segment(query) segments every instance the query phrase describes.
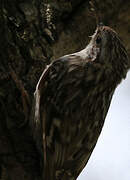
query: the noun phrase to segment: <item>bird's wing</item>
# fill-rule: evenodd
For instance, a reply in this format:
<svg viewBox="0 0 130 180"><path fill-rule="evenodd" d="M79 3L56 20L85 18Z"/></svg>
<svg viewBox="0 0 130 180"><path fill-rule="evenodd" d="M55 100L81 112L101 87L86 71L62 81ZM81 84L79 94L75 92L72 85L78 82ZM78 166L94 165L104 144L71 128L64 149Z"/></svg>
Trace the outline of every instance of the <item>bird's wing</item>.
<svg viewBox="0 0 130 180"><path fill-rule="evenodd" d="M85 61L78 56L66 56L54 62L47 67L43 73L39 81L35 92L34 109L34 118L35 126L34 131L35 131L34 135L39 149L43 154L44 158L44 173L45 171L50 180L52 180L54 176L63 176L63 173L67 173L66 177L77 176L77 174L74 175L75 171L75 164L78 168L78 163L81 170L82 162L86 157L89 158L91 150L87 157L84 153L82 146L84 145L83 141L86 135L86 129L87 123L84 122L84 119L87 119L88 113L87 108L85 108L86 104L84 104L87 100L84 101L84 97L86 97L88 87L88 92L97 83L96 81L94 85L94 77L90 66L87 71L87 67ZM86 87L84 92L84 86ZM85 163L83 162L83 168Z"/></svg>
<svg viewBox="0 0 130 180"><path fill-rule="evenodd" d="M42 144L43 132L42 121L40 112L41 98L42 94L44 94L45 89L46 91L47 83L47 79L49 72L49 70L51 66L51 64L47 66L43 72L37 84L36 89L34 93L34 98L32 108L31 120L30 122L31 126L33 129L33 135L36 142L37 147L39 152L42 154L43 154Z"/></svg>

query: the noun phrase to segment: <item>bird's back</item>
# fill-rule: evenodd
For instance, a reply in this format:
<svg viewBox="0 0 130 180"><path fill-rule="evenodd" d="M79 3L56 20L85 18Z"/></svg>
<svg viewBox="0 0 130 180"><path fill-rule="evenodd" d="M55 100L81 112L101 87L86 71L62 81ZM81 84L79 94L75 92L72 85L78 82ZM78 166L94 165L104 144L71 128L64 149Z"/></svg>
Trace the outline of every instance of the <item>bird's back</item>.
<svg viewBox="0 0 130 180"><path fill-rule="evenodd" d="M96 143L102 128L104 121L111 99L113 93L113 89L111 87L107 89L101 89L102 83L105 83L105 71L99 72L101 70L98 64L94 66L86 61L82 59L78 56L73 55L71 56L67 56L55 61L52 65L49 71L47 79L47 85L41 100L42 107L41 108L41 112L44 112L45 124L46 146L46 160L47 158L46 167L47 177L50 176L49 180L54 180L56 176L58 180L62 180L75 179L86 164L89 158ZM100 76L97 82L96 81L97 78L96 75ZM50 169L51 165L53 167Z"/></svg>

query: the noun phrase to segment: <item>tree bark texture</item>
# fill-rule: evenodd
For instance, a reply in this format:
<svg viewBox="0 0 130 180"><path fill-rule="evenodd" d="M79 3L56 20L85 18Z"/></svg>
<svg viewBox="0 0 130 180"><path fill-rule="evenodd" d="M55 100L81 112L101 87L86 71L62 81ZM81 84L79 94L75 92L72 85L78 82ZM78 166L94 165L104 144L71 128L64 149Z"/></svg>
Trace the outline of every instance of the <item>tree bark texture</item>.
<svg viewBox="0 0 130 180"><path fill-rule="evenodd" d="M68 54L79 50L85 47L89 40L88 36L93 34L96 25L96 17L105 24L114 28L120 35L124 41L129 54L130 54L130 41L128 37L130 37L130 2L121 0L97 0L93 1L85 0L72 0L68 1L64 0L57 0L53 1L49 0L11 0L0 0L0 175L2 180L41 180L40 158L35 145L32 135L31 127L29 125L29 121L33 96L34 91L39 78L46 65L50 63L54 59L66 54Z"/></svg>

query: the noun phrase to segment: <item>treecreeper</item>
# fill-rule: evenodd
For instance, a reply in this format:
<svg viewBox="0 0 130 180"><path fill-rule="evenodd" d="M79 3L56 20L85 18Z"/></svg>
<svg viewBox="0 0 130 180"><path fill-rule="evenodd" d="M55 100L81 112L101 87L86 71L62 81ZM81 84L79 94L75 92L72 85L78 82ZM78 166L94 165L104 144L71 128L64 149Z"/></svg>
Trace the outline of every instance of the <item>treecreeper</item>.
<svg viewBox="0 0 130 180"><path fill-rule="evenodd" d="M43 180L76 180L79 175L87 163L96 144L104 123L112 98L114 92L119 83L125 78L129 68L130 68L130 62L125 48L116 32L108 26L98 25L95 32L91 37L90 43L86 47L86 48L78 52L60 57L47 66L45 70L42 74L36 87L36 90L34 96L33 110L31 123L33 131L33 134L39 154L41 157L41 164L43 171Z"/></svg>

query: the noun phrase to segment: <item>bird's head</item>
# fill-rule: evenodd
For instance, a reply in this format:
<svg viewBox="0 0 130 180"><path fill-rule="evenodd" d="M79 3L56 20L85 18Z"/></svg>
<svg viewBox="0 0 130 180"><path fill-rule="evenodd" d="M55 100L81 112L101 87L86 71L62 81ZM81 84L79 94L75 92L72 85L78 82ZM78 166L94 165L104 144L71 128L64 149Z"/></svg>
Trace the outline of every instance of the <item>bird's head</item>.
<svg viewBox="0 0 130 180"><path fill-rule="evenodd" d="M116 32L114 30L107 26L99 25L91 38L91 40L88 46L87 47L87 52L90 57L92 61L100 63L107 66L109 68L111 68L116 72L124 77L126 76L127 71L130 67L130 62L125 48Z"/></svg>

